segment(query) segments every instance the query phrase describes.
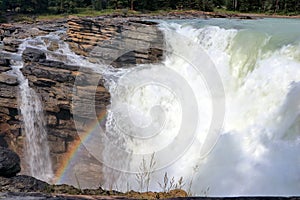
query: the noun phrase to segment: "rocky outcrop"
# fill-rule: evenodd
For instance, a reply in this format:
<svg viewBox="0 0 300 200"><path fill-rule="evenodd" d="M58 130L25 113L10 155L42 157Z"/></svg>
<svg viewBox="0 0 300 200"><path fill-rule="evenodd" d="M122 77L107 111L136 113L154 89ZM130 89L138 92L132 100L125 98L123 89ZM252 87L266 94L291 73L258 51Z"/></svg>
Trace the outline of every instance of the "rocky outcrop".
<svg viewBox="0 0 300 200"><path fill-rule="evenodd" d="M14 152L6 148L0 147L0 176L5 177L10 177L14 176L21 171L20 163L20 159L18 155Z"/></svg>
<svg viewBox="0 0 300 200"><path fill-rule="evenodd" d="M10 60L1 58L0 61L0 73L5 72L11 70L10 65L9 67L10 63L9 65L9 61Z"/></svg>
<svg viewBox="0 0 300 200"><path fill-rule="evenodd" d="M81 70L78 66L67 65L61 62L46 60L43 52L37 49L27 48L23 54L23 58L26 62L25 66L22 70L23 74L28 78L30 85L39 95L41 100L42 100L47 121L48 138L54 169L57 170L62 162L65 153L67 153L73 143L79 139L78 134L79 129L74 125L74 108L72 105L74 100L79 99L85 102L86 105L96 105L96 107L88 108L82 108L85 115L80 117L92 118L88 113L96 109L96 112L106 112L106 107L110 101L110 96L108 92L105 88L103 79L100 74L96 74L90 69Z"/></svg>
<svg viewBox="0 0 300 200"><path fill-rule="evenodd" d="M183 197L187 197L187 192L178 189L167 192L148 192L142 193L131 191L127 193L123 193L112 190L108 191L104 190L100 187L96 189L82 189L67 185L52 185L29 176L24 175L20 175L16 176L17 173L20 172L20 159L18 155L12 151L6 148L0 147L0 198L25 199L30 199L35 197L39 199L51 199L55 197L55 199L132 199L157 199L166 198Z"/></svg>
<svg viewBox="0 0 300 200"><path fill-rule="evenodd" d="M17 147L23 146L19 139L21 138L21 128L20 117L18 111L18 82L16 77L2 73L0 75L0 146L7 147L9 146L10 148L19 153L21 153L21 149Z"/></svg>
<svg viewBox="0 0 300 200"><path fill-rule="evenodd" d="M0 177L0 192L45 192L49 186L48 184L42 181L36 179L32 177L23 175L18 175L20 176L15 176L10 178Z"/></svg>
<svg viewBox="0 0 300 200"><path fill-rule="evenodd" d="M22 134L22 127L21 118L19 113L18 96L18 91L19 91L17 78L6 73L11 69L11 60L21 60L22 58L14 53L18 51L19 46L24 38L33 37L44 35L50 32L60 30L65 28L65 21L63 20L61 21L57 21L54 23L50 22L39 22L35 24L0 24L0 146L9 147L19 154L22 159L23 155L23 140L24 134Z"/></svg>
<svg viewBox="0 0 300 200"><path fill-rule="evenodd" d="M80 121L89 121L94 118L93 114L94 110L97 114L105 115L106 109L110 102L110 94L104 86L105 81L101 75L97 74L91 69L85 69L55 61L46 60L43 52L36 49L28 48L23 52L23 60L27 63L22 70L23 74L29 79L30 86L39 94L44 106L47 123L48 136L52 160L53 160L54 169L57 170L74 143L79 140L78 131L85 132L84 127L75 127L75 108L77 113L81 113ZM87 26L87 23L92 23L90 29L85 29L77 33L75 27L69 27L68 34L68 40L70 45L75 49L80 46L85 45L85 49L81 52L77 52L88 56L89 60L99 61L108 60L103 57L97 57L96 53L103 52L115 58L115 66L119 66L118 62L125 64L127 66L137 63L144 63L157 62L162 59L162 49L158 49L159 53L154 54L148 53L155 50L149 47L158 46L162 48L163 44L163 39L162 34L155 25L157 24L143 22L143 23L124 21L97 21L77 19L70 19L68 25L76 23ZM77 176L83 179L81 183L82 187L88 187L84 183L90 182L91 185L101 181L100 177L95 180L95 174L91 177L84 175L86 170L93 171L101 171L101 162L88 160L92 165L86 165L82 167L82 162L80 169L76 171ZM138 56L137 52L132 51L124 56L117 56L123 52L120 45L118 51L111 46L107 46L108 43L115 43L131 45L131 48L141 48L144 57ZM77 41L72 36L72 34L88 35L88 31L90 36L84 44ZM73 101L80 101L85 106L74 108L73 106ZM93 51L94 47L103 49L98 52ZM95 27L102 27L96 31ZM106 38L101 42L99 38ZM151 36L147 36L147 31ZM132 35L129 40L128 35Z"/></svg>
<svg viewBox="0 0 300 200"><path fill-rule="evenodd" d="M145 192L143 193L131 191L126 193L123 193L112 190L108 191L104 190L100 187L96 189L82 189L67 185L51 185L45 182L36 179L32 177L23 175L15 176L16 172L20 172L20 159L16 154L9 150L5 148L0 148L0 192L0 197L3 197L4 192L9 192L11 195L14 194L14 198L20 199L21 197L32 198L33 192L40 197L47 197L47 199L53 197L53 195L62 197L64 200L67 196L71 199L85 199L87 196L90 199L97 199L101 198L109 199L111 198L116 199L120 198L131 199L157 199L166 198L183 197L187 197L187 193L185 191L178 189L172 190L168 192ZM5 177L1 177L3 175Z"/></svg>
<svg viewBox="0 0 300 200"><path fill-rule="evenodd" d="M23 61L26 62L38 62L46 60L46 54L41 51L37 49L33 48L27 47L24 51L22 55Z"/></svg>
<svg viewBox="0 0 300 200"><path fill-rule="evenodd" d="M34 48L26 48L22 56L16 57L16 52L20 43L23 38L43 35L49 32L59 30L65 27L64 23L57 26L39 24L22 26L18 25L2 25L0 27L0 39L2 43L2 49L0 63L0 145L11 148L20 155L21 161L25 159L23 155L24 132L18 103L18 83L17 78L6 73L11 69L9 59L22 60L26 63L21 71L29 81L30 87L34 89L42 101L46 123L53 168L55 172L60 168L70 152L78 143L79 139L78 132L87 132L88 125L81 123L95 118L94 114L105 116L107 107L110 102L110 94L104 86L105 82L101 74L97 74L91 69L80 67L46 59L45 52ZM69 19L68 25L69 27L67 40L70 45L78 54L85 55L94 63L100 63L112 64L117 67L128 67L138 63L151 63L160 62L163 57L163 36L156 23L140 21L133 19L77 19ZM76 167L76 175L87 183L94 184L99 184L101 174L90 173L90 177L85 175L86 171L101 171L101 164L90 156L88 152L84 152L85 160ZM54 51L59 48L58 41L48 41L48 51ZM79 101L84 106L74 107L74 102ZM75 126L76 119L80 118L81 126ZM81 182L82 187L89 187ZM64 55L54 55L61 56L64 61ZM75 114L81 113L79 117ZM74 172L71 177L74 179Z"/></svg>
<svg viewBox="0 0 300 200"><path fill-rule="evenodd" d="M111 64L116 67L127 67L135 64L139 64L160 62L163 57L163 49L164 45L163 34L157 27L155 22L140 21L132 19L121 19L123 18L112 19L104 18L88 19L73 18L68 20L68 39L74 51L82 55L88 56L91 62Z"/></svg>
<svg viewBox="0 0 300 200"><path fill-rule="evenodd" d="M17 52L18 48L24 38L35 37L48 34L50 32L61 30L65 28L65 21L63 20L57 20L55 23L51 22L40 22L33 24L21 24L17 23L13 24L0 24L0 49L2 49L9 52ZM1 66L1 61L0 64Z"/></svg>

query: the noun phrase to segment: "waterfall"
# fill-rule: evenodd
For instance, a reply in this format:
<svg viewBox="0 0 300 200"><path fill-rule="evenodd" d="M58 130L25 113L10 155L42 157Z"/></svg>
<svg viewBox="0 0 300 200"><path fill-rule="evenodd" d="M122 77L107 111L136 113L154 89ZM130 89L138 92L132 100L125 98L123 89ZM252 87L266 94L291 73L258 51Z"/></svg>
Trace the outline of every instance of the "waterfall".
<svg viewBox="0 0 300 200"><path fill-rule="evenodd" d="M25 138L25 144L24 148L25 154L25 160L27 163L29 170L29 175L39 179L50 183L54 175L52 168L52 164L51 160L50 155L47 137L46 125L44 117L44 112L43 108L42 103L35 91L29 86L28 81L24 76L21 71L21 69L24 65L23 61L13 61L12 68L12 73L16 75L19 81L20 97L19 101L21 114L24 126ZM29 38L23 42L20 46L18 53L21 57L24 50L28 45Z"/></svg>
<svg viewBox="0 0 300 200"><path fill-rule="evenodd" d="M125 191L128 181L132 189L145 191L147 187L141 188L141 182L137 180L137 175L143 175L147 172L151 173L150 190L163 190L157 182L163 183L165 172L176 181L183 177L187 190L191 189L193 195L221 196L254 195L299 195L300 185L299 129L300 97L300 53L299 22L292 20L288 21L272 19L249 21L210 19L212 20L192 20L168 22L160 24L165 36L167 49L165 61L161 64L149 65L139 65L131 71L126 73L115 83L109 86L111 95L111 104L106 125L106 135L112 142L106 145L108 149L103 156L103 158L117 158L107 164L115 170L117 179L113 179L118 188ZM221 117L223 111L224 117L218 119L220 124L212 131L210 125L216 123L215 115ZM148 169L153 152L155 161L154 169ZM205 72L215 68L216 72L214 77ZM215 82L221 81L222 87L217 90ZM208 67L203 71L198 71L197 67ZM180 135L183 127L186 133ZM190 143L186 142L186 138L192 139ZM108 180L111 175L104 173ZM195 129L191 128L196 124Z"/></svg>
<svg viewBox="0 0 300 200"><path fill-rule="evenodd" d="M300 138L299 134L300 110L299 100L300 96L300 39L299 22L295 20L265 19L250 21L218 19L208 20L185 20L162 22L160 27L165 36L166 48L165 60L159 64L141 64L129 69L113 69L106 66L89 63L87 59L73 53L66 44L53 34L54 39L58 41L59 49L46 56L47 58L94 69L96 73L100 73L106 80L106 86L111 95L111 104L108 108L105 130L99 144L97 138L98 130L94 127L86 127L97 132L91 132L84 142L90 140L95 152L101 154L99 159L104 165L102 172L103 177L106 181L103 187L125 191L129 189L144 191L148 190L161 191L165 173L167 173L170 182L174 176L175 185L183 176L184 188L194 195L211 196L276 195L299 195L300 187ZM21 104L21 113L25 123L25 131L31 146L26 147L33 159L29 164L32 169L32 175L39 177L41 170L36 168L44 166L44 177L51 177L49 152L46 142L46 132L43 127L42 108L41 103L21 72L23 62L16 62L13 67L20 82ZM47 44L37 37L34 47L47 50ZM89 150L88 143L82 144Z"/></svg>

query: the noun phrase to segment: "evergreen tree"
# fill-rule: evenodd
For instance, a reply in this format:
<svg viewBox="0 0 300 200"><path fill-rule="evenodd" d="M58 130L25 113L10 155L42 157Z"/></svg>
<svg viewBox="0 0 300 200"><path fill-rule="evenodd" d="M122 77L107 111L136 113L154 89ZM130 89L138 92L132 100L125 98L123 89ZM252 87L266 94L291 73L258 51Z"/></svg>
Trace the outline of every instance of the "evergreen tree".
<svg viewBox="0 0 300 200"><path fill-rule="evenodd" d="M200 10L205 11L209 11L207 12L213 11L214 7L213 1L211 0L199 0L199 6Z"/></svg>
<svg viewBox="0 0 300 200"><path fill-rule="evenodd" d="M103 8L102 4L102 0L92 0L92 3L91 1L94 10L102 10Z"/></svg>
<svg viewBox="0 0 300 200"><path fill-rule="evenodd" d="M88 8L96 10L100 10L108 8L117 9L129 9L139 11L150 11L161 10L176 9L180 10L185 9L193 9L205 11L212 11L216 8L220 8L224 7L229 10L244 12L278 13L283 13L287 14L291 13L295 14L300 12L300 0L0 0L0 9L4 12L8 11L11 12L18 12L32 14L47 12L51 11L57 13L72 13L76 12L77 8Z"/></svg>

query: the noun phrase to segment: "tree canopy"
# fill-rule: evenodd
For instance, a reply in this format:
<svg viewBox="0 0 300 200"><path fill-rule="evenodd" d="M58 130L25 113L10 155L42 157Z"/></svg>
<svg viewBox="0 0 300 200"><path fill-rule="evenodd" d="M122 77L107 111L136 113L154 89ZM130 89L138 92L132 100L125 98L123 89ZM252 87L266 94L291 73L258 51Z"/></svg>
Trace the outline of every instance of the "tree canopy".
<svg viewBox="0 0 300 200"><path fill-rule="evenodd" d="M212 11L216 8L222 8L224 9L242 12L275 13L293 13L297 14L300 13L300 0L0 0L0 7L2 11L7 12L32 13L50 13L48 12L57 13L72 13L76 12L78 8L87 8L96 10L109 9L129 9L139 11L146 11L165 10L176 9L181 10L192 9L206 11Z"/></svg>

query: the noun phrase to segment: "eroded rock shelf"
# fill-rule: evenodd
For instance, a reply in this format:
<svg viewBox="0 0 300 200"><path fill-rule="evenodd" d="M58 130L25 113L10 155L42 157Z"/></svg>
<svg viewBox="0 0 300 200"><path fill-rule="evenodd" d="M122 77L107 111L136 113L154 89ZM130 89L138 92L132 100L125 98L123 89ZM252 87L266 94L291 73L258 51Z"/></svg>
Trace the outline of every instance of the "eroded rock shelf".
<svg viewBox="0 0 300 200"><path fill-rule="evenodd" d="M55 31L68 29L66 40L73 51L80 55L85 56L93 63L111 64L116 67L134 67L135 64L160 62L163 58L163 35L156 23L141 21L135 19L125 18L112 19L106 18L83 19L79 18L72 18L67 21L52 22L32 24L15 24L11 25L5 24L0 25L0 38L2 42L2 52L7 56L0 58L0 145L14 150L21 158L22 169L26 168L23 152L24 140L24 134L22 120L19 109L19 88L17 78L7 73L11 68L11 59L23 59L24 65L22 72L29 81L30 87L34 89L42 101L47 127L48 139L53 167L55 172L60 168L73 145L79 141L78 130L74 123L74 109L71 102L79 98L87 105L97 105L94 107L83 107L81 112L86 114L80 117L91 118L90 110L94 110L98 113L105 113L110 101L110 94L104 86L104 81L101 76L88 69L82 71L80 67L46 59L45 51L34 48L26 48L21 58L14 57L23 38L42 36ZM48 51L54 51L58 49L58 44L53 43L48 46ZM94 85L96 80L98 84L95 91Z"/></svg>

